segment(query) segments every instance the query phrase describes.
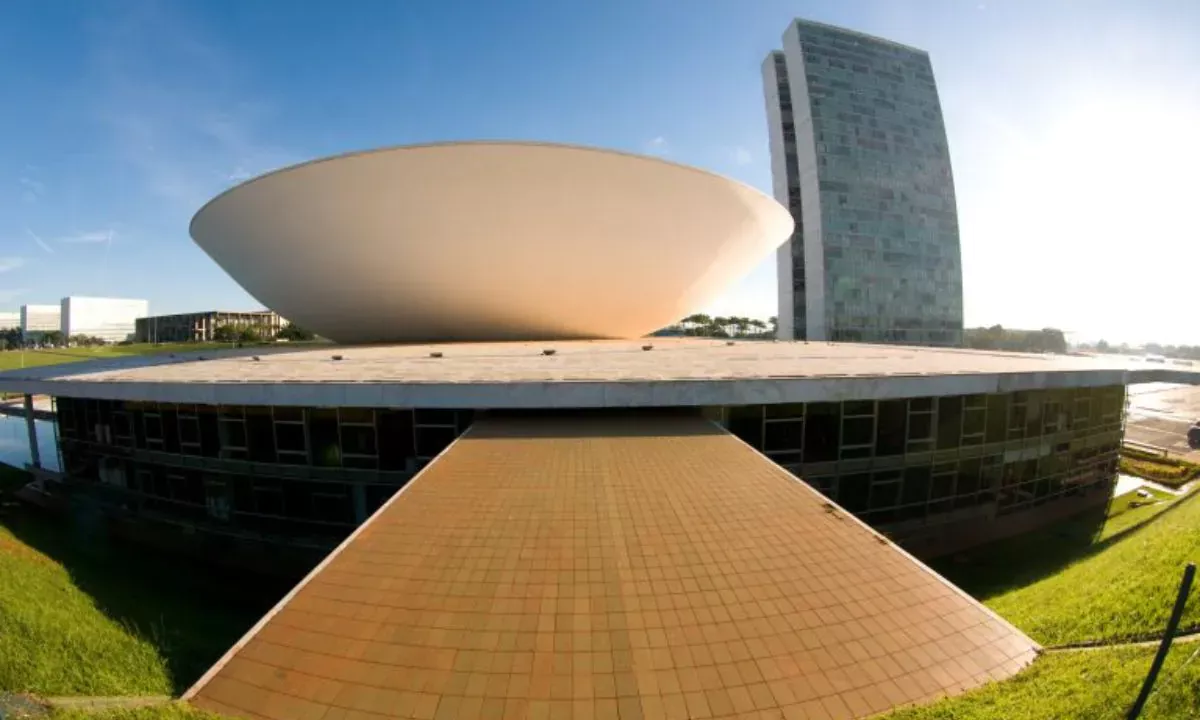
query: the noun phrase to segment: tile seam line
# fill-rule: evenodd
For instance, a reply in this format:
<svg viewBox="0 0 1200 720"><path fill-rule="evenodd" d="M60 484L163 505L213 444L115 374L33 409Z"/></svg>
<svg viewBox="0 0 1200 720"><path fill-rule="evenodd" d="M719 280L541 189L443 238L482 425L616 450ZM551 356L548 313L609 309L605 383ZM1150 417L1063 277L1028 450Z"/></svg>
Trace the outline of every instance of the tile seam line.
<svg viewBox="0 0 1200 720"><path fill-rule="evenodd" d="M886 541L887 545L913 563L921 570L962 598L967 600L998 622L1028 641L1037 654L1043 654L1045 650L1042 645L1036 642L1021 630L988 607L940 575L902 548L896 543L869 526L864 522L818 492L801 479L784 470L776 464L771 470L777 469L789 479L815 495L822 501L831 503L847 518L875 537ZM768 462L772 461L743 440L724 428L716 421L708 420L715 426L721 429L736 441L760 456Z"/></svg>
<svg viewBox="0 0 1200 720"><path fill-rule="evenodd" d="M437 455L372 515L358 527L332 551L277 603L249 630L208 670L183 693L179 700L189 701L197 695L241 650L313 580L322 572L354 541L437 463L471 433L475 426L473 422L467 429Z"/></svg>

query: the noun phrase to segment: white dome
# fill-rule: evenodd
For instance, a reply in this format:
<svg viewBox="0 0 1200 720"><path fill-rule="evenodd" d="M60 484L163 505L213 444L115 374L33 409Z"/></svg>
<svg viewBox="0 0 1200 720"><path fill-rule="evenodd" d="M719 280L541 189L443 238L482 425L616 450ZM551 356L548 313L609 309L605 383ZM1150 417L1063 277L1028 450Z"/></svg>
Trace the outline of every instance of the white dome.
<svg viewBox="0 0 1200 720"><path fill-rule="evenodd" d="M639 337L700 310L790 237L794 223L786 208L757 190L718 175L658 159L572 146L510 142L473 142L402 147L354 154L301 164L253 179L214 198L193 217L190 232L196 243L255 298L294 323L342 343L413 341Z"/></svg>

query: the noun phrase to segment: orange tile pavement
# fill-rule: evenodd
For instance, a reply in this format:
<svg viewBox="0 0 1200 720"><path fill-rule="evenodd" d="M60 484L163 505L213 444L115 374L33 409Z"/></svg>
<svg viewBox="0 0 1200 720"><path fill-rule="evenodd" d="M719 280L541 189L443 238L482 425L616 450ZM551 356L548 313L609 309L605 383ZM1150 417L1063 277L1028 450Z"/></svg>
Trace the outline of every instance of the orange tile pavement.
<svg viewBox="0 0 1200 720"><path fill-rule="evenodd" d="M321 565L185 696L200 707L237 716L283 720L412 718L859 718L905 703L922 702L1012 675L1035 658L1038 648L1032 641L731 435L701 418L672 416L580 417L482 419Z"/></svg>

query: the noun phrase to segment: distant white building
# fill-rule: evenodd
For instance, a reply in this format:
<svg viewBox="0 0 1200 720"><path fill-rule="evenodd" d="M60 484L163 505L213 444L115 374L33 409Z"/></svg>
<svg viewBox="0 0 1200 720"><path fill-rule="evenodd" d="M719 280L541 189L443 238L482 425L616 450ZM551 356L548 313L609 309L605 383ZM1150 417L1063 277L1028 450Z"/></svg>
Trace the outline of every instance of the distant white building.
<svg viewBox="0 0 1200 720"><path fill-rule="evenodd" d="M148 316L148 301L140 299L82 297L64 297L61 302L61 319L59 328L67 338L81 335L100 338L109 342L119 342L131 339L135 334L136 318Z"/></svg>
<svg viewBox="0 0 1200 720"><path fill-rule="evenodd" d="M0 312L0 330L15 328L19 328L21 325L21 315L20 311L10 311L6 312Z"/></svg>
<svg viewBox="0 0 1200 720"><path fill-rule="evenodd" d="M19 325L24 338L30 338L48 332L60 330L60 305L27 305L20 307Z"/></svg>

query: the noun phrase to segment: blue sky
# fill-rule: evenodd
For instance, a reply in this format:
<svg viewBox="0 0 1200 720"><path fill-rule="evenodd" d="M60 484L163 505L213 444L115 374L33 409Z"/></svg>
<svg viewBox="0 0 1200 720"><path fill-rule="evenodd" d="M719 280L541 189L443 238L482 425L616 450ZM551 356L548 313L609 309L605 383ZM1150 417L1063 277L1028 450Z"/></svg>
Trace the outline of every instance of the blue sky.
<svg viewBox="0 0 1200 720"><path fill-rule="evenodd" d="M925 48L931 53L945 113L958 194L968 323L1063 327L1080 337L1200 343L1200 331L1190 324L1200 248L1195 212L1200 164L1200 3L1190 0L1131 3L1106 0L905 0L801 2L770 0L518 0L505 3L361 0L341 3L6 0L0 11L0 311L72 294L147 297L155 313L258 305L189 241L187 221L206 199L240 180L282 165L354 149L451 139L504 138L573 142L657 154L728 175L771 191L760 63L795 16L838 24ZM776 313L773 257L708 310L764 317Z"/></svg>

